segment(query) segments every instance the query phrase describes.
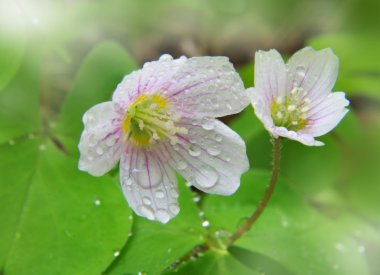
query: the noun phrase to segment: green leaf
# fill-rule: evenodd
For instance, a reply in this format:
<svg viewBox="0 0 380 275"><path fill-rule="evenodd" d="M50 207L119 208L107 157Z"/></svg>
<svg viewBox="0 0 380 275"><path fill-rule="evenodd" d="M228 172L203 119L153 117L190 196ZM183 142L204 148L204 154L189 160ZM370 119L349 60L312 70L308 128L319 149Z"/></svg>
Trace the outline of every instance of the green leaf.
<svg viewBox="0 0 380 275"><path fill-rule="evenodd" d="M379 99L380 95L379 89L380 87L380 55L377 53L380 46L380 42L376 36L345 34L338 35L327 35L314 38L309 42L310 45L318 49L331 47L340 60L340 69L338 81L334 90L341 90L346 92L350 96L356 95L373 97Z"/></svg>
<svg viewBox="0 0 380 275"><path fill-rule="evenodd" d="M239 70L240 77L242 78L244 85L246 88L253 87L254 85L254 64L252 63L249 64L240 69Z"/></svg>
<svg viewBox="0 0 380 275"><path fill-rule="evenodd" d="M304 194L312 194L334 184L340 174L341 163L342 159L342 151L338 144L337 134L327 135L317 139L325 142L326 145L321 147L314 147L306 146L296 141L288 140L284 140L282 150L282 164L281 175L294 185L298 191ZM271 138L260 121L256 117L251 106L248 106L229 126L240 135L246 143L247 152L250 162L250 167L262 169L266 169L270 168L272 151ZM339 135L340 139L347 140L351 142L357 141L357 126L352 127L345 122L343 126L339 128L338 134L345 130L339 130L344 126L352 135L346 137L346 134ZM351 119L354 125L355 120Z"/></svg>
<svg viewBox="0 0 380 275"><path fill-rule="evenodd" d="M76 152L76 147L69 146L72 144L78 144L81 131L83 130L82 119L83 113L93 106L99 103L110 100L111 96L117 85L125 75L136 69L136 66L130 57L120 45L114 42L103 42L91 51L86 58L77 75L72 89L67 96L62 106L60 118L55 130L58 136L64 135L65 137L74 141L68 142L68 146L71 151Z"/></svg>
<svg viewBox="0 0 380 275"><path fill-rule="evenodd" d="M358 243L347 231L344 225L329 220L308 206L284 181L280 180L271 201L260 218L250 231L237 241L234 245L268 257L295 274L303 274L307 273L318 274L333 274L337 272L341 274L368 274L368 269L364 255L358 252ZM209 196L204 203L205 214L209 219L213 227L233 231L245 221L245 217L250 216L264 192L269 176L268 172L252 171L244 175L242 179L242 185L236 193L230 197Z"/></svg>
<svg viewBox="0 0 380 275"><path fill-rule="evenodd" d="M0 95L0 144L10 139L32 132L38 131L41 126L39 112L39 88L40 84L39 77L39 66L38 64L40 56L38 53L33 53L29 51L17 75L7 87Z"/></svg>
<svg viewBox="0 0 380 275"><path fill-rule="evenodd" d="M114 258L114 252L120 250L126 241L132 222L127 218L131 213L127 206L119 188L115 186L113 180L108 177L95 178L79 171L77 167L77 162L65 156L48 141L40 138L21 140L14 145L3 144L0 148L1 159L0 164L0 206L2 210L0 216L2 223L0 230L0 269L6 274L100 274Z"/></svg>
<svg viewBox="0 0 380 275"><path fill-rule="evenodd" d="M172 220L167 224L161 224L157 222L153 222L146 219L137 217L135 220L133 228L133 234L126 245L123 249L121 254L118 258L109 268L107 274L135 274L139 272L150 274L158 274L165 269L192 250L196 246L204 242L205 229L201 225L202 222L199 215L199 210L194 202L191 192L185 185L182 179L179 183L180 193L179 201L181 209L179 215Z"/></svg>
<svg viewBox="0 0 380 275"><path fill-rule="evenodd" d="M195 260L191 260L187 263L181 266L177 269L164 273L165 275L174 274L199 275L199 274L216 275L228 275L232 274L251 275L258 275L263 273L254 271L237 260L232 256L226 252L222 253L217 251L209 251L203 255Z"/></svg>
<svg viewBox="0 0 380 275"><path fill-rule="evenodd" d="M24 21L17 5L17 4L12 1L2 1L0 4L0 26L2 26L0 29L0 92L4 89L15 75L21 65L25 50L25 38Z"/></svg>

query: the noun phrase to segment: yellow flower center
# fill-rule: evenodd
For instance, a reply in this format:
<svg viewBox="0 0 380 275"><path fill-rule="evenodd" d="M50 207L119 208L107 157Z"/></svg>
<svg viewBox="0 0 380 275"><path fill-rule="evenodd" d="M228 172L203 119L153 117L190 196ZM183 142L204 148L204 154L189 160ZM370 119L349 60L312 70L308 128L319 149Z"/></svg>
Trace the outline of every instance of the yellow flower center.
<svg viewBox="0 0 380 275"><path fill-rule="evenodd" d="M182 127L177 127L176 122L181 118L171 113L168 107L168 103L164 98L157 94L152 94L150 95L141 95L134 101L126 111L122 126L125 133L125 138L135 145L145 147L153 144L160 140L169 139L172 144L176 144L178 139L176 133L187 134L187 129Z"/></svg>
<svg viewBox="0 0 380 275"><path fill-rule="evenodd" d="M306 97L307 93L303 91L302 87L297 87L292 90L288 96L284 97L280 96L273 101L271 107L271 115L276 126L281 126L293 131L297 131L301 130L305 128L307 124L307 114L309 107L310 99Z"/></svg>

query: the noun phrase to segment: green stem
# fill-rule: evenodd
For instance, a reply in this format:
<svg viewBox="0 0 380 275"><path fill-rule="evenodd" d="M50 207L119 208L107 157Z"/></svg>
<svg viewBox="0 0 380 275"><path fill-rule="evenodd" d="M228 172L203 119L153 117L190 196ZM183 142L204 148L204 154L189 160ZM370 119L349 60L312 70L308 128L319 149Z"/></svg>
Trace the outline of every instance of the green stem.
<svg viewBox="0 0 380 275"><path fill-rule="evenodd" d="M272 175L267 189L262 199L259 203L255 211L249 219L230 237L229 241L229 245L231 245L244 234L249 231L252 226L258 219L266 207L274 191L278 178L279 173L280 161L281 142L280 138L275 138L273 146L273 160Z"/></svg>

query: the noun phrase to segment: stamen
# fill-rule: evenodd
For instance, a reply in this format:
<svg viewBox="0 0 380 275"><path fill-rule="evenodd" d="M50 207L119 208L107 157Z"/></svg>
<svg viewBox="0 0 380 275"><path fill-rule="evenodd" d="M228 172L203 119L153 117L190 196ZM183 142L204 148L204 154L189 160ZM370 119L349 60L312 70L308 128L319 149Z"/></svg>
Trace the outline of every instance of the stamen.
<svg viewBox="0 0 380 275"><path fill-rule="evenodd" d="M271 114L275 125L285 127L289 130L297 131L302 129L306 127L307 123L308 112L310 109L309 104L311 99L305 97L307 93L302 87L295 87L284 97L280 96L276 98L272 104L271 109Z"/></svg>
<svg viewBox="0 0 380 275"><path fill-rule="evenodd" d="M123 128L125 132L125 139L131 141L134 145L141 146L148 146L153 144L162 139L169 139L171 144L175 145L178 141L177 133L187 134L188 130L185 128L176 126L176 122L182 117L177 114L172 114L168 108L168 104L166 100L157 94L152 95L143 95L137 98L131 105L126 112L126 115L123 122Z"/></svg>

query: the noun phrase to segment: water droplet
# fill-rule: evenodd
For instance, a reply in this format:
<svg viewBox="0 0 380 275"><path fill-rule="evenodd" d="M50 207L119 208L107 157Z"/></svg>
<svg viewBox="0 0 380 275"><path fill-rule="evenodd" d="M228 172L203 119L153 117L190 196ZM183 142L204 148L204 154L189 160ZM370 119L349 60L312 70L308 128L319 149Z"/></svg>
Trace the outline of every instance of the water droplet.
<svg viewBox="0 0 380 275"><path fill-rule="evenodd" d="M358 251L360 254L364 254L366 250L365 246L362 245L358 247Z"/></svg>
<svg viewBox="0 0 380 275"><path fill-rule="evenodd" d="M141 215L149 219L150 220L154 220L155 216L153 210L148 206L143 205L139 207L139 211Z"/></svg>
<svg viewBox="0 0 380 275"><path fill-rule="evenodd" d="M228 103L227 102L226 107L230 110L232 110L232 106Z"/></svg>
<svg viewBox="0 0 380 275"><path fill-rule="evenodd" d="M176 189L172 188L170 191L171 194L173 198L178 198L179 196L178 191Z"/></svg>
<svg viewBox="0 0 380 275"><path fill-rule="evenodd" d="M133 182L131 178L132 177L127 176L129 177L125 177L124 180L124 182L123 183L128 186L131 186Z"/></svg>
<svg viewBox="0 0 380 275"><path fill-rule="evenodd" d="M97 206L101 205L101 201L99 199L95 199L94 202L95 205Z"/></svg>
<svg viewBox="0 0 380 275"><path fill-rule="evenodd" d="M172 248L168 248L167 252L170 253L172 252Z"/></svg>
<svg viewBox="0 0 380 275"><path fill-rule="evenodd" d="M115 137L113 136L112 136L108 137L108 138L105 143L106 143L106 145L110 147L114 145L116 141Z"/></svg>
<svg viewBox="0 0 380 275"><path fill-rule="evenodd" d="M114 257L118 257L120 255L120 251L115 251L113 254Z"/></svg>
<svg viewBox="0 0 380 275"><path fill-rule="evenodd" d="M12 139L11 138L8 142L8 144L13 146L14 144L15 146L15 141Z"/></svg>
<svg viewBox="0 0 380 275"><path fill-rule="evenodd" d="M207 130L211 130L214 129L215 125L215 120L212 118L203 118L202 120L202 124L201 124L203 129Z"/></svg>
<svg viewBox="0 0 380 275"><path fill-rule="evenodd" d="M284 228L285 226L285 228L289 226L289 224L288 220L284 219L283 219L281 223Z"/></svg>
<svg viewBox="0 0 380 275"><path fill-rule="evenodd" d="M200 201L200 197L198 196L194 196L193 199L194 202L199 202Z"/></svg>
<svg viewBox="0 0 380 275"><path fill-rule="evenodd" d="M178 170L183 170L187 168L187 163L184 161L178 161L177 166Z"/></svg>
<svg viewBox="0 0 380 275"><path fill-rule="evenodd" d="M300 65L298 65L297 67L296 65L296 70L297 74L301 77L305 77L306 73L306 70L304 66Z"/></svg>
<svg viewBox="0 0 380 275"><path fill-rule="evenodd" d="M95 136L96 135L90 135L88 138L88 143L89 147L93 147L97 144L97 140Z"/></svg>
<svg viewBox="0 0 380 275"><path fill-rule="evenodd" d="M205 227L209 227L210 226L210 222L207 220L206 220L202 222L202 226Z"/></svg>
<svg viewBox="0 0 380 275"><path fill-rule="evenodd" d="M205 216L204 215L204 212L202 211L197 214L201 217Z"/></svg>
<svg viewBox="0 0 380 275"><path fill-rule="evenodd" d="M144 158L139 158L138 162L137 167L144 167L145 169L137 170L137 173L135 173L134 177L139 185L144 188L148 189L160 185L160 184L162 180L162 174L160 169L153 169L156 167L160 167L160 166L154 158L150 158L147 160Z"/></svg>
<svg viewBox="0 0 380 275"><path fill-rule="evenodd" d="M144 204L149 205L152 203L151 199L148 197L143 197L142 200Z"/></svg>
<svg viewBox="0 0 380 275"><path fill-rule="evenodd" d="M173 59L173 57L169 54L162 54L159 59L159 61L169 61Z"/></svg>
<svg viewBox="0 0 380 275"><path fill-rule="evenodd" d="M165 197L165 193L161 190L157 190L155 193L156 198L161 199Z"/></svg>
<svg viewBox="0 0 380 275"><path fill-rule="evenodd" d="M46 145L42 144L41 143L38 147L39 150L42 151L46 150Z"/></svg>
<svg viewBox="0 0 380 275"><path fill-rule="evenodd" d="M175 215L179 213L180 209L178 205L174 204L170 204L169 207L170 212L171 212Z"/></svg>
<svg viewBox="0 0 380 275"><path fill-rule="evenodd" d="M209 147L205 150L212 156L216 156L220 154L221 152L221 150L219 148L215 147Z"/></svg>
<svg viewBox="0 0 380 275"><path fill-rule="evenodd" d="M335 246L335 248L339 251L341 251L345 250L345 246L343 244L339 243L338 242Z"/></svg>
<svg viewBox="0 0 380 275"><path fill-rule="evenodd" d="M162 209L158 209L156 212L156 214L157 220L163 223L167 223L170 219L170 215L166 210Z"/></svg>
<svg viewBox="0 0 380 275"><path fill-rule="evenodd" d="M96 152L98 155L102 155L104 152L103 148L99 146L99 147L96 148Z"/></svg>
<svg viewBox="0 0 380 275"><path fill-rule="evenodd" d="M219 176L217 172L211 167L210 167L202 166L204 167L200 167L198 173L196 173L195 178L195 180L201 187L206 188L210 188L214 186L217 182L219 178Z"/></svg>
<svg viewBox="0 0 380 275"><path fill-rule="evenodd" d="M199 147L195 146L190 146L188 150L188 151L190 155L195 157L200 156L201 152L201 149Z"/></svg>
<svg viewBox="0 0 380 275"><path fill-rule="evenodd" d="M221 135L217 134L216 136L215 134L215 139L217 142L221 142L223 138L222 137Z"/></svg>
<svg viewBox="0 0 380 275"><path fill-rule="evenodd" d="M132 214L131 216L130 214L128 217L128 220L132 220L133 218Z"/></svg>

